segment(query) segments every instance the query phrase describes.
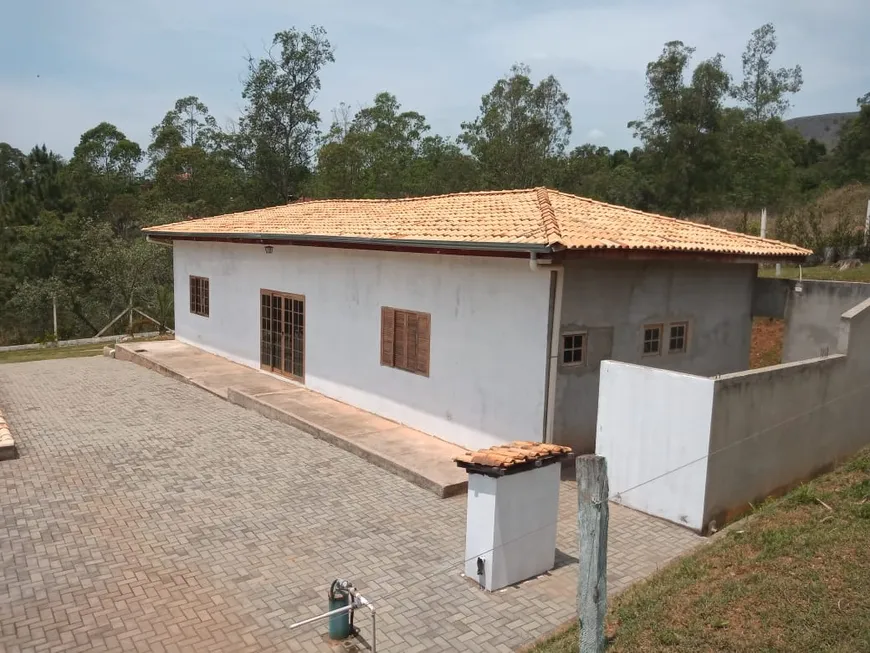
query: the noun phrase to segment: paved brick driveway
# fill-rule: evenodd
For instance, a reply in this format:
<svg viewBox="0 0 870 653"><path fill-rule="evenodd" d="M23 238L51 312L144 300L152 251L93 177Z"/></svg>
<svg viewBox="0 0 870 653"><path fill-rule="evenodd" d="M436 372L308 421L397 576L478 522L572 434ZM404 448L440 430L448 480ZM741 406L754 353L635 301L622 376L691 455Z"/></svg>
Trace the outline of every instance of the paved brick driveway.
<svg viewBox="0 0 870 653"><path fill-rule="evenodd" d="M323 624L290 633L286 625L324 610L326 587L336 575L349 578L378 604L380 651L506 651L552 629L573 615L575 574L574 484L563 483L559 545L563 565L548 575L491 595L473 588L459 574L464 545L465 497L443 500L327 444L225 402L205 392L127 363L101 358L0 365L0 397L20 447L21 459L0 463L0 650L151 651L330 651L322 638ZM616 590L701 541L687 531L615 506L611 519L610 583Z"/></svg>

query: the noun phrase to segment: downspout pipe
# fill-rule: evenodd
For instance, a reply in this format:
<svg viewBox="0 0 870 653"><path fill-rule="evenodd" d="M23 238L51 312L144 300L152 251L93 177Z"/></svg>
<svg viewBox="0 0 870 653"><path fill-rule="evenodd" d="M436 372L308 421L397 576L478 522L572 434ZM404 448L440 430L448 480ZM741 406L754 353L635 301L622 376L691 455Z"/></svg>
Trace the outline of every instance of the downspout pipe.
<svg viewBox="0 0 870 653"><path fill-rule="evenodd" d="M531 271L545 271L550 273L552 300L549 304L548 325L549 339L546 363L546 379L543 436L543 441L547 443L553 443L557 377L558 379L558 367L562 302L564 286L564 266L539 261L536 252L531 252L529 262Z"/></svg>

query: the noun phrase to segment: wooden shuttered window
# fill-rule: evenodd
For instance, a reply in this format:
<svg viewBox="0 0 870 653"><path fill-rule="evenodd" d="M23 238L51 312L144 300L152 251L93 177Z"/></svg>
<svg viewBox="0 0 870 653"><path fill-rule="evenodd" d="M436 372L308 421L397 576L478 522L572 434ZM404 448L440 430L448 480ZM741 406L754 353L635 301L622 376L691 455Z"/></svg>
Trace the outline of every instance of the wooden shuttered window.
<svg viewBox="0 0 870 653"><path fill-rule="evenodd" d="M382 307L381 322L381 365L393 367L429 377L430 351L430 332L431 318L429 314L386 307Z"/></svg>
<svg viewBox="0 0 870 653"><path fill-rule="evenodd" d="M395 310L387 307L382 307L381 324L381 365L392 367L394 363L395 322Z"/></svg>
<svg viewBox="0 0 870 653"><path fill-rule="evenodd" d="M204 277L194 276L190 275L190 282L189 296L190 304L190 312L205 317L209 317L209 279Z"/></svg>

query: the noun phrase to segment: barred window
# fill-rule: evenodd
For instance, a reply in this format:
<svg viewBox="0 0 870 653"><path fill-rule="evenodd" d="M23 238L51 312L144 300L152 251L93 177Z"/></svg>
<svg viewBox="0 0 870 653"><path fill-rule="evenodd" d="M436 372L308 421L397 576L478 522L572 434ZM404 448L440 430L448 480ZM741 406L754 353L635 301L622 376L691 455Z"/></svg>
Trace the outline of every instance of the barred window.
<svg viewBox="0 0 870 653"><path fill-rule="evenodd" d="M205 317L209 317L209 279L204 277L194 276L190 275L190 312Z"/></svg>

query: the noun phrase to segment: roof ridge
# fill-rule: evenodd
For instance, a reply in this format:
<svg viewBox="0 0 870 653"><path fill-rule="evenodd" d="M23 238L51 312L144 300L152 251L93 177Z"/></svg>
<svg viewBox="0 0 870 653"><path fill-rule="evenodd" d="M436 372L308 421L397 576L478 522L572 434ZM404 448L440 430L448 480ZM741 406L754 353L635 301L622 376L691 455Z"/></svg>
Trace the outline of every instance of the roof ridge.
<svg viewBox="0 0 870 653"><path fill-rule="evenodd" d="M518 188L514 189L487 190L469 191L458 191L450 193L434 194L393 198L327 198L307 199L266 208L279 208L285 206L291 206L299 204L307 204L333 202L364 203L392 203L411 202L421 200L428 200L438 198L447 198L463 196L500 195L529 193L536 189L528 188Z"/></svg>
<svg viewBox="0 0 870 653"><path fill-rule="evenodd" d="M791 247L796 247L794 244L770 238L764 238L707 224L686 219L678 218L632 208L625 206L617 205L593 199L562 191L552 189L548 191L561 195L581 200L602 206L618 209L648 217L689 225L734 236L735 235L752 240L767 243L774 243Z"/></svg>
<svg viewBox="0 0 870 653"><path fill-rule="evenodd" d="M555 212L549 199L548 190L546 187L536 187L535 190L538 204L548 245L560 244L562 238L560 228Z"/></svg>

